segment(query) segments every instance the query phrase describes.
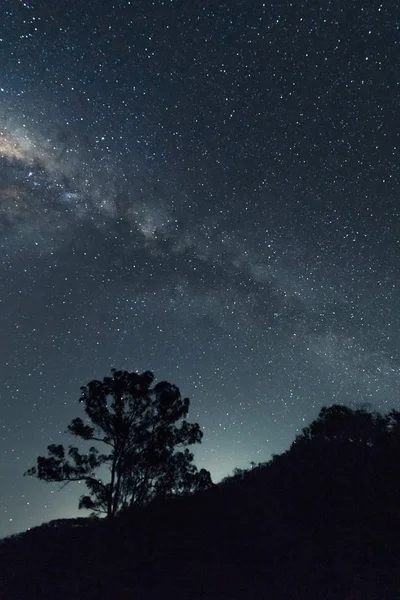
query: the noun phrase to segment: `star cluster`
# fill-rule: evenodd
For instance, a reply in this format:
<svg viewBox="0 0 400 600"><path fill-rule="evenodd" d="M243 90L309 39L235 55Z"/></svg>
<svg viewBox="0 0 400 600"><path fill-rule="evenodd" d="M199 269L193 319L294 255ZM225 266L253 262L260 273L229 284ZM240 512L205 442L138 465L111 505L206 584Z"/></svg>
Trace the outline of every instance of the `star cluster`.
<svg viewBox="0 0 400 600"><path fill-rule="evenodd" d="M0 29L2 68L0 74L0 403L0 536L58 517L75 516L80 487L62 490L21 476L50 442L68 443L65 427L79 412L79 386L108 374L111 367L154 371L156 378L174 382L192 399L190 419L200 421L205 439L196 452L198 464L211 470L214 480L284 450L324 404L367 402L382 410L398 406L400 376L399 317L399 205L398 150L399 143L398 78L400 31L395 3L367 2L189 2L182 0L46 3L5 0Z"/></svg>

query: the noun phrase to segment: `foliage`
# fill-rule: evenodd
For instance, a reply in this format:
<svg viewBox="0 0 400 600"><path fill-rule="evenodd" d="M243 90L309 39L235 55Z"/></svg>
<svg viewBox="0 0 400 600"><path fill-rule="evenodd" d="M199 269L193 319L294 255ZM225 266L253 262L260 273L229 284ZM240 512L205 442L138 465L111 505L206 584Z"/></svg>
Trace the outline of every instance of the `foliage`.
<svg viewBox="0 0 400 600"><path fill-rule="evenodd" d="M105 377L102 381L94 380L81 388L81 399L87 416L86 423L80 417L73 419L67 430L70 434L82 440L100 442L106 450L102 454L95 446L91 446L86 454L82 454L77 447L70 445L67 452L63 445L52 444L48 446L48 457L39 456L36 465L25 473L48 482L62 482L85 481L89 493L80 498L79 507L112 517L128 507L145 505L155 498L181 494L188 494L211 486L210 473L202 468L199 472L193 462L193 455L186 446L201 442L202 433L197 423L192 424L185 421L189 408L189 399L181 397L178 387L164 381L152 386L154 378L150 371L140 374L112 369L112 377ZM97 476L97 471L105 465L109 468L110 480L105 482Z"/></svg>
<svg viewBox="0 0 400 600"><path fill-rule="evenodd" d="M334 404L328 407L323 407L320 412L317 419L311 423L309 427L304 428L301 435L296 439L295 443L322 440L329 442L345 442L364 445L372 445L378 442L391 428L397 413L394 411L385 416L375 411L369 411L366 405L359 406L354 409L344 405Z"/></svg>

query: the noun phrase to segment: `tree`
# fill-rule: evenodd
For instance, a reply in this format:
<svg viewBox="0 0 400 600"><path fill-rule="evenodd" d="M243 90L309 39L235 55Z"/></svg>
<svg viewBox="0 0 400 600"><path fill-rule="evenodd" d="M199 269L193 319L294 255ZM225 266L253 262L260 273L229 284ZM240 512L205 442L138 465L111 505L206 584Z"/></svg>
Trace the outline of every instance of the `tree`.
<svg viewBox="0 0 400 600"><path fill-rule="evenodd" d="M90 447L88 453L82 454L76 446L69 446L67 453L63 445L52 444L48 446L48 457L37 457L37 465L28 470L25 474L50 482L62 482L85 481L89 493L80 497L79 508L93 510L92 514L104 513L110 518L128 507L145 505L157 497L164 497L181 494L188 494L212 486L210 473L202 468L199 472L193 462L193 455L187 447L193 444L200 443L203 435L197 423L191 424L186 421L190 403L188 398L182 398L178 387L165 381L158 383L152 387L154 376L149 370L141 374L112 369L112 377L105 377L102 381L94 380L82 387L80 400L83 404L87 417L85 423L80 417L73 419L68 428L68 433L82 440L102 443L106 450L103 454L94 446ZM109 481L105 482L96 474L101 467L109 467Z"/></svg>
<svg viewBox="0 0 400 600"><path fill-rule="evenodd" d="M297 436L294 445L306 442L312 442L343 443L364 446L371 446L376 444L388 433L390 421L394 430L397 422L397 416L394 410L385 417L376 411L368 410L368 405L360 405L354 409L344 405L334 404L328 407L323 407L320 412L317 419L312 422L309 426L303 429L301 434Z"/></svg>

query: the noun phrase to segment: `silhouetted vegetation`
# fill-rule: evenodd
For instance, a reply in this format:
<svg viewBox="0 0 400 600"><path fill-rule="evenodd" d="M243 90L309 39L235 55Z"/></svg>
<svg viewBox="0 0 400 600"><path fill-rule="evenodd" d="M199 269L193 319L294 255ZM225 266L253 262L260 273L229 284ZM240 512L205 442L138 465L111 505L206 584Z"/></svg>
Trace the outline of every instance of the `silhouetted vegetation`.
<svg viewBox="0 0 400 600"><path fill-rule="evenodd" d="M94 380L81 388L81 401L84 405L88 424L76 417L68 427L68 432L82 440L99 442L107 451L101 454L95 446L91 446L87 454L82 454L77 447L69 446L68 459L63 445L52 444L48 446L49 457L38 456L37 465L24 474L34 476L44 481L69 483L84 480L90 495L83 495L79 502L79 508L92 510L92 514L103 513L110 518L131 506L142 506L159 497L191 493L212 486L210 473L203 469L199 472L193 462L193 455L186 446L201 442L202 433L198 424L189 424L185 419L188 413L190 403L188 398L182 398L178 387L167 382L161 382L151 387L155 376L149 371L140 374L112 369L112 377L105 377L102 381ZM95 474L102 466L108 466L111 480L105 483Z"/></svg>
<svg viewBox="0 0 400 600"><path fill-rule="evenodd" d="M400 412L394 410L384 415L367 409L334 405L322 409L317 419L297 437L288 451L246 471L238 470L219 484L191 495L155 499L145 506L132 506L112 520L88 519L57 521L3 541L0 545L0 592L4 600L35 599L101 600L107 598L145 600L158 598L180 600L294 600L393 600L400 597Z"/></svg>

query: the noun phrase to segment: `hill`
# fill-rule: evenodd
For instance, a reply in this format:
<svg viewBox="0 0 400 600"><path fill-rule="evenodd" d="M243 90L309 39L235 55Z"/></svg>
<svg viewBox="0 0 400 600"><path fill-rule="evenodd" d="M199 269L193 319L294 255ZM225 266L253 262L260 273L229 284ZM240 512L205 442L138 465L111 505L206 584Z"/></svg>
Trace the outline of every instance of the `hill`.
<svg viewBox="0 0 400 600"><path fill-rule="evenodd" d="M2 541L0 545L0 591L2 600L31 599L87 600L104 598L147 600L158 598L177 600L279 600L356 600L393 600L400 597L400 483L398 472L400 447L396 418L336 407L323 415L300 435L287 452L247 471L239 471L211 489L191 496L155 502L146 507L125 512L113 520L76 519L56 521Z"/></svg>

